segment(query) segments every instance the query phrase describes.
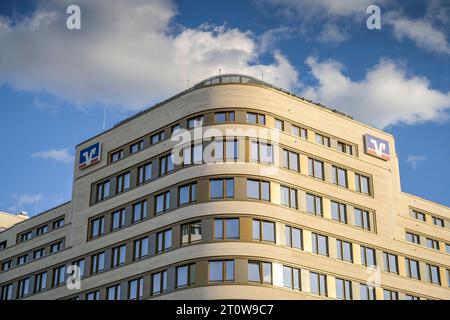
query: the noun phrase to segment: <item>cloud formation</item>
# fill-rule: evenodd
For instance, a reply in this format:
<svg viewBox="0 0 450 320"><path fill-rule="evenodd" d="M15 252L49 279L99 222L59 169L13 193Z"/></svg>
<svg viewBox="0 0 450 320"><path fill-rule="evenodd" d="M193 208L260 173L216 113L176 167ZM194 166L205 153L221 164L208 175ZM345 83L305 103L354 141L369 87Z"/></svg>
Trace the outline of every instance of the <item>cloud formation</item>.
<svg viewBox="0 0 450 320"><path fill-rule="evenodd" d="M12 197L14 200L14 204L8 209L13 213L15 213L21 211L25 211L25 210L30 208L32 204L33 208L37 207L37 203L41 201L43 199L43 195L39 193L37 194L33 194L25 193L23 194L18 195L13 193Z"/></svg>
<svg viewBox="0 0 450 320"><path fill-rule="evenodd" d="M411 165L414 170L418 170L417 169L419 165L419 164L426 160L428 158L425 156L413 155L409 155L406 160L407 163Z"/></svg>
<svg viewBox="0 0 450 320"><path fill-rule="evenodd" d="M38 158L46 160L52 160L63 163L72 164L74 160L74 157L69 154L68 148L61 149L59 150L53 148L45 151L35 152L32 155L33 158Z"/></svg>

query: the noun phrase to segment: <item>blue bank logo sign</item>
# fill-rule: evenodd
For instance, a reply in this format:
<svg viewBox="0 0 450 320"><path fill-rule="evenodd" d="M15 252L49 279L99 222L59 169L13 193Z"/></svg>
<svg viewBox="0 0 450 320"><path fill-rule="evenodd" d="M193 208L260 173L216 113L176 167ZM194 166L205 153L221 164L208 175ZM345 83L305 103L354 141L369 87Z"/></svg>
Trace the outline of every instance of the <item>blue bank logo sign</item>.
<svg viewBox="0 0 450 320"><path fill-rule="evenodd" d="M367 154L386 160L390 160L390 153L389 142L385 140L375 137L369 134L365 134L365 150Z"/></svg>
<svg viewBox="0 0 450 320"><path fill-rule="evenodd" d="M101 144L102 143L98 142L80 151L79 162L79 168L81 169L85 169L85 168L94 164L100 161L101 155Z"/></svg>

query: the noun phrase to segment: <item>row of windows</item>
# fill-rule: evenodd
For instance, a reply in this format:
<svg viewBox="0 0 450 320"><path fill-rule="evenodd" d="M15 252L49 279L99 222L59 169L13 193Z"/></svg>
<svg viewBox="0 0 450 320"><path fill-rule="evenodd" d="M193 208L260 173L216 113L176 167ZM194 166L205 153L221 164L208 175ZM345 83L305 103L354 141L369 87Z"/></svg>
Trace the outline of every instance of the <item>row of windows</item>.
<svg viewBox="0 0 450 320"><path fill-rule="evenodd" d="M422 236L418 234L413 232L409 231L405 232L405 239L410 242L415 244L422 245L423 245L431 249L439 251L441 248L441 243L444 244L438 240L432 238L427 236ZM446 243L445 244L445 251L446 253L450 253L450 244Z"/></svg>
<svg viewBox="0 0 450 320"><path fill-rule="evenodd" d="M24 242L30 240L47 233L50 231L60 228L65 225L64 224L64 218L59 218L46 224L41 225L37 227L19 234L18 237L19 242ZM5 246L6 248L6 243Z"/></svg>
<svg viewBox="0 0 450 320"><path fill-rule="evenodd" d="M444 228L447 227L447 229L450 225L445 219L441 218L431 215L425 213L411 208L410 212L410 216L415 219L426 223L430 223L436 226Z"/></svg>

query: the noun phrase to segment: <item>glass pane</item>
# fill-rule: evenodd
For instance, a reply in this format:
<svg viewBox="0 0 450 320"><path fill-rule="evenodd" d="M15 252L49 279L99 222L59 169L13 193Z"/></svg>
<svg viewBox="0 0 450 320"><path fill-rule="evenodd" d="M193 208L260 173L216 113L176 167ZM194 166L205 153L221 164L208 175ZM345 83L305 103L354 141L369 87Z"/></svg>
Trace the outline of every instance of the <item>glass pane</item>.
<svg viewBox="0 0 450 320"><path fill-rule="evenodd" d="M262 192L262 200L270 201L270 183L268 182L261 182Z"/></svg>
<svg viewBox="0 0 450 320"><path fill-rule="evenodd" d="M226 179L226 196L227 198L231 198L234 197L234 179Z"/></svg>
<svg viewBox="0 0 450 320"><path fill-rule="evenodd" d="M253 239L256 240L261 240L260 229L260 223L262 223L258 220L253 220L253 227L252 225L253 233Z"/></svg>
<svg viewBox="0 0 450 320"><path fill-rule="evenodd" d="M221 219L216 219L214 222L214 238L217 239L223 239L223 220Z"/></svg>
<svg viewBox="0 0 450 320"><path fill-rule="evenodd" d="M222 261L210 261L209 264L209 280L212 281L222 281L223 279L223 265Z"/></svg>
<svg viewBox="0 0 450 320"><path fill-rule="evenodd" d="M223 189L223 180L210 180L210 198L223 198L224 194Z"/></svg>
<svg viewBox="0 0 450 320"><path fill-rule="evenodd" d="M229 239L238 239L239 237L239 219L227 219L226 222L226 238Z"/></svg>
<svg viewBox="0 0 450 320"><path fill-rule="evenodd" d="M187 286L188 282L188 266L177 267L177 287L180 287Z"/></svg>
<svg viewBox="0 0 450 320"><path fill-rule="evenodd" d="M289 205L289 188L282 186L280 187L281 197L281 204L285 205Z"/></svg>
<svg viewBox="0 0 450 320"><path fill-rule="evenodd" d="M263 271L264 275L263 280L264 283L272 283L272 264L270 263L263 263Z"/></svg>
<svg viewBox="0 0 450 320"><path fill-rule="evenodd" d="M268 241L274 242L275 240L275 224L272 222L268 222L264 221L263 224L263 240Z"/></svg>
<svg viewBox="0 0 450 320"><path fill-rule="evenodd" d="M216 140L215 143L215 159L218 160L223 160L223 141L221 140Z"/></svg>
<svg viewBox="0 0 450 320"><path fill-rule="evenodd" d="M226 281L233 281L234 279L234 260L229 260L225 262L226 266Z"/></svg>
<svg viewBox="0 0 450 320"><path fill-rule="evenodd" d="M314 196L310 194L306 194L306 200L307 212L311 213L315 213L315 198Z"/></svg>
<svg viewBox="0 0 450 320"><path fill-rule="evenodd" d="M292 288L292 268L290 267L283 266L283 286L287 288Z"/></svg>
<svg viewBox="0 0 450 320"><path fill-rule="evenodd" d="M180 205L185 204L189 202L189 186L179 187L179 201Z"/></svg>
<svg viewBox="0 0 450 320"><path fill-rule="evenodd" d="M248 281L261 282L260 267L259 263L253 263L249 262L248 265Z"/></svg>
<svg viewBox="0 0 450 320"><path fill-rule="evenodd" d="M252 198L259 199L259 181L251 180L247 180L247 197Z"/></svg>

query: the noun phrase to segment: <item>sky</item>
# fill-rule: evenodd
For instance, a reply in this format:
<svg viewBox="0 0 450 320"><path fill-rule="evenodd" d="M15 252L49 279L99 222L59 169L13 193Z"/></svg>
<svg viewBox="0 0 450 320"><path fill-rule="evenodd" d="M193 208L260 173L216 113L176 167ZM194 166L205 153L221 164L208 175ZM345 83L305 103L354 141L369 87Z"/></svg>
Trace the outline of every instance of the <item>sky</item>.
<svg viewBox="0 0 450 320"><path fill-rule="evenodd" d="M412 0L407 2L391 0L243 0L213 1L201 0L179 1L48 0L34 1L0 1L0 211L15 212L26 211L32 216L71 199L72 190L74 151L77 144L141 110L167 98L218 72L249 74L305 97L350 114L357 120L394 134L399 159L402 190L450 207L450 119L450 0ZM77 4L81 11L81 30L67 30L67 6ZM368 29L366 21L370 15L366 10L373 3L381 9L381 29Z"/></svg>

